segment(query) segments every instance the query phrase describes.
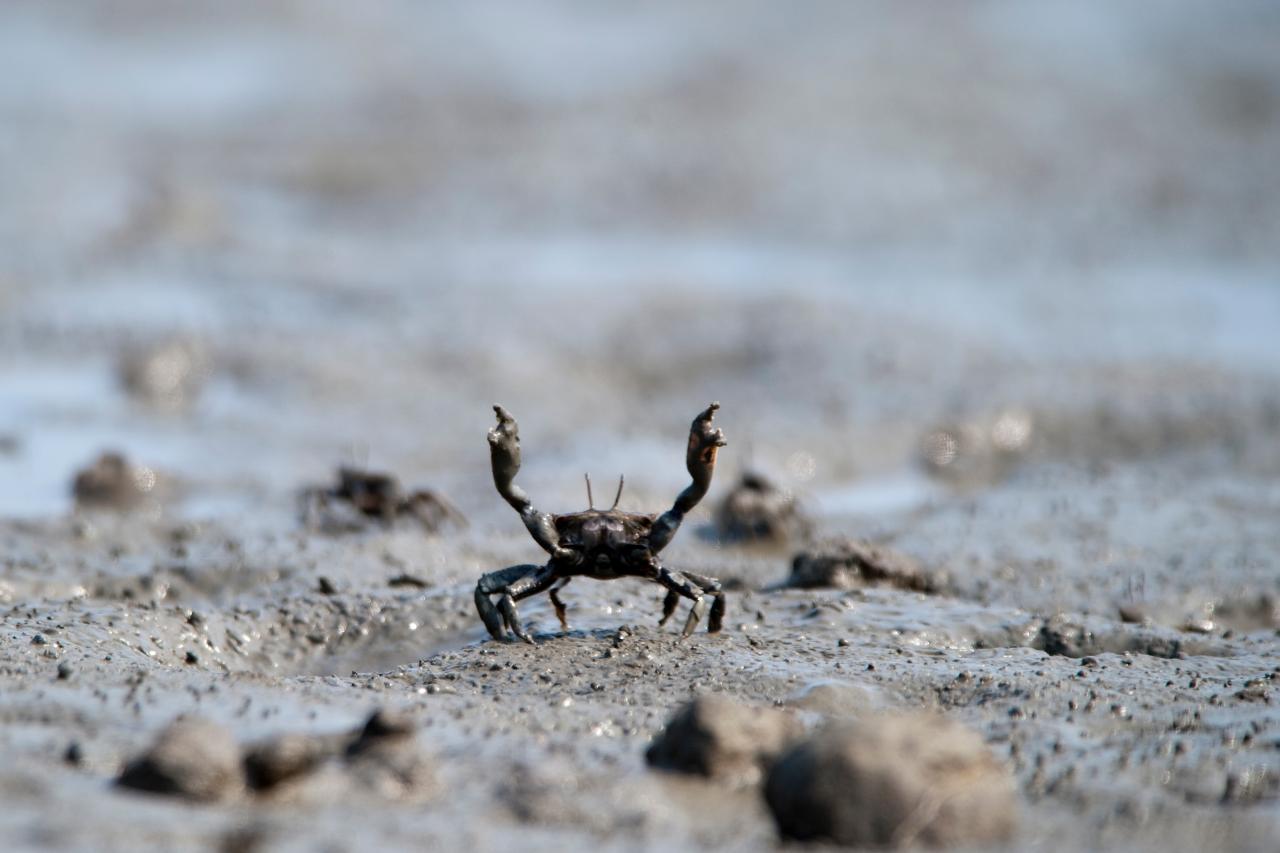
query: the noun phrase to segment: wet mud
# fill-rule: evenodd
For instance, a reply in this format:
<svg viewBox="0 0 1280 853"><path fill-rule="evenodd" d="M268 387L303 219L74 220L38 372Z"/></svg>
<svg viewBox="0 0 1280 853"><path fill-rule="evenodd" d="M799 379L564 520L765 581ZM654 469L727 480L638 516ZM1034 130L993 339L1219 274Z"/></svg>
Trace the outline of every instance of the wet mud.
<svg viewBox="0 0 1280 853"><path fill-rule="evenodd" d="M1280 310L1275 153L1280 147L1274 8L1262 1L1206 10L1178 0L1156 14L1113 4L858 7L818 2L809 19L774 4L658 4L606 15L563 3L505 5L502 26L484 11L228 3L224 17L101 1L56 13L35 2L4 7L0 50L15 66L0 88L0 700L0 848L90 850L776 850L805 831L777 820L766 795L775 762L808 744L841 753L834 765L803 751L774 788L817 790L863 772L855 730L880 718L943 719L975 776L1011 786L1011 798L974 802L969 819L890 838L960 840L996 850L1274 850L1280 827ZM491 640L473 600L482 574L547 558L495 490L485 438L496 400L521 413L524 486L540 511L572 513L586 506L582 475L627 477L619 510L661 514L684 487L688 418L713 398L727 437L710 490L661 556L673 570L719 579L728 600L721 633L678 636L689 603L661 630L664 589L638 580L576 581L564 591L568 631L544 595L519 603L533 645ZM848 802L825 802L823 819L862 820Z"/></svg>
<svg viewBox="0 0 1280 853"><path fill-rule="evenodd" d="M463 825L479 845L521 836L537 846L586 843L773 848L775 832L759 783L687 777L648 766L681 704L711 693L751 706L790 708L801 731L897 709L928 709L974 728L1018 781L1019 845L1050 846L1086 836L1100 844L1146 845L1172 822L1201 840L1259 849L1274 828L1280 773L1276 630L1191 632L1107 616L1047 612L1029 595L1020 607L952 593L925 593L885 586L841 590L786 588L786 559L734 555L697 543L683 555L689 561L722 560L738 574L723 634L688 637L655 628L662 591L637 581L574 584L569 602L572 631L563 634L548 602L530 599L524 612L537 645L488 641L470 598L480 546L385 531L335 538L300 532L281 542L238 540L240 553L262 553L260 568L238 567L240 581L225 583L225 533L205 524L185 534L186 572L146 571L144 583L71 587L76 563L40 564L41 595L8 584L1 668L8 686L0 703L9 790L26 791L35 816L72 796L94 816L84 829L49 825L46 831L66 846L124 845L141 820L157 844L207 845L246 822L289 844L317 843L354 815L381 814L373 833L391 844L408 844L406 832L443 843ZM201 809L195 822L170 820L173 808L111 784L182 713L214 719L250 752L248 781ZM5 528L10 552L82 554L90 566L126 550L142 561L166 562L172 533L135 519L112 529L113 543L71 539L66 523ZM395 710L417 734L428 768L356 771L338 745L378 706ZM452 555L426 588L398 585L383 553L397 545L422 567L441 551ZM763 723L753 715L749 726L714 736L733 742ZM522 548L522 532L487 533ZM322 566L336 591L315 589Z"/></svg>

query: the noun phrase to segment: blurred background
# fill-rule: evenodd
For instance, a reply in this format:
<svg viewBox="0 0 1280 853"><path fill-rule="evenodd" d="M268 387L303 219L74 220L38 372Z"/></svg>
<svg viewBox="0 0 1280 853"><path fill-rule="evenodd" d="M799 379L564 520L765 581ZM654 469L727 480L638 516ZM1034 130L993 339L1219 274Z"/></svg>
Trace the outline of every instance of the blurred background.
<svg viewBox="0 0 1280 853"><path fill-rule="evenodd" d="M272 526L293 513L299 487L329 480L337 462L366 464L445 492L471 518L498 520L483 436L500 401L521 419L528 487L548 510L578 509L583 469L605 482L625 472L632 508L658 509L686 480L681 462L688 419L714 398L731 441L721 471L763 470L825 514L872 513L1005 482L1028 460L1089 466L1192 455L1217 476L1277 479L1280 401L1280 6L1268 0L1216 3L824 2L466 3L225 2L207 5L91 0L74 4L9 0L0 16L0 516L42 517L68 511L73 473L106 450L119 451L167 496L158 511Z"/></svg>

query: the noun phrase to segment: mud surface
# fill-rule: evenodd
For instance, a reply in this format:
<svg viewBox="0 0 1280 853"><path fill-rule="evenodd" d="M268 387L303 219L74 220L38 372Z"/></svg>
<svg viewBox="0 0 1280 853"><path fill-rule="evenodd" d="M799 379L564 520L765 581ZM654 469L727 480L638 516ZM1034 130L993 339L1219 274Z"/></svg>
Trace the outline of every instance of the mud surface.
<svg viewBox="0 0 1280 853"><path fill-rule="evenodd" d="M1280 22L1273 4L1059 4L814 4L806 18L779 4L654 4L606 12L574 3L454 8L244 2L206 12L97 0L71 8L17 1L0 11L0 184L0 802L0 847L87 849L776 849L779 839L759 789L654 770L644 754L678 708L708 692L751 706L786 705L805 727L879 711L932 710L975 731L1017 781L1018 828L1011 849L1274 849L1280 824L1280 217ZM520 416L525 485L540 509L583 509L582 474L627 478L622 510L662 511L688 481L682 464L689 419L713 398L728 440L710 493L662 556L673 567L720 578L730 596L724 633L681 640L656 628L664 590L634 581L577 581L564 592L572 630L564 635L545 597L520 603L537 646L490 642L471 601L480 574L541 556L492 485L484 436L498 401ZM243 750L262 744L250 780L281 779L270 797L242 791L206 803L124 789L114 782L180 714L218 725ZM342 467L382 471L444 498L470 525L301 523L297 495ZM713 510L746 471L759 471L806 510L807 527L786 545L721 541ZM858 583L803 589L787 585L795 553L843 538L904 557L931 584ZM109 450L127 461L125 499L74 503L73 478ZM349 738L379 708L405 730L353 755L311 750Z"/></svg>

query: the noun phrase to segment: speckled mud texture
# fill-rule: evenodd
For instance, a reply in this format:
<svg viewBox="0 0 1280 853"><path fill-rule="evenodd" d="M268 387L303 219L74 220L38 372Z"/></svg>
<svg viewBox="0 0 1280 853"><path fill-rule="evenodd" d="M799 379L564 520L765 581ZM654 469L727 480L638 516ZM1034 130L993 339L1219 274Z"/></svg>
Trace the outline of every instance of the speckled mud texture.
<svg viewBox="0 0 1280 853"><path fill-rule="evenodd" d="M869 774L856 754L823 763L804 744L855 744L866 721L931 719L1007 797L936 803L940 824L900 793L890 807L778 797L793 818L820 806L845 828L904 813L904 825L846 837L960 840L1007 850L1275 850L1280 833L1280 343L1280 16L1274 3L859 3L413 4L231 2L205 8L95 0L78 4L4 3L0 18L0 608L0 848L91 850L775 850L784 846L762 790L779 755L801 755L773 779L837 768L805 789L829 792ZM536 645L490 640L472 598L482 573L546 558L494 489L485 437L498 401L520 415L523 488L548 513L583 509L585 471L604 493L625 474L622 511L662 513L684 486L689 419L712 399L727 437L709 493L661 556L671 569L719 578L729 599L723 632L679 638L688 602L661 631L663 588L637 580L577 580L565 590L567 633L544 595L519 605ZM748 473L762 482L728 524L716 512ZM942 772L875 754L868 761L918 781Z"/></svg>

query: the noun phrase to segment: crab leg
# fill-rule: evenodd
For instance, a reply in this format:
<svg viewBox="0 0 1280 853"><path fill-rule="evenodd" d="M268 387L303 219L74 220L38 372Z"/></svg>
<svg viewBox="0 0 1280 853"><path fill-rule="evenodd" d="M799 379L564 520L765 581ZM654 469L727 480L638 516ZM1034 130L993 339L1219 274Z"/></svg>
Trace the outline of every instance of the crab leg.
<svg viewBox="0 0 1280 853"><path fill-rule="evenodd" d="M671 508L656 520L649 536L649 543L652 553L657 554L670 542L687 513L702 500L709 488L712 479L718 448L727 444L722 431L712 427L712 421L720 404L713 402L695 418L691 425L686 457L686 466L693 482L682 491Z"/></svg>
<svg viewBox="0 0 1280 853"><path fill-rule="evenodd" d="M666 624L677 608L680 597L680 593L674 589L669 589L663 601L663 612L658 624L660 627Z"/></svg>
<svg viewBox="0 0 1280 853"><path fill-rule="evenodd" d="M721 630L726 607L726 599L720 583L717 579L688 572L684 572L685 577L700 587L704 593L711 595L713 599L708 618L707 633L716 633Z"/></svg>
<svg viewBox="0 0 1280 853"><path fill-rule="evenodd" d="M529 644L534 644L534 640L523 628L515 605L516 601L547 590L559 579L552 564L539 567L522 565L490 573L482 577L476 588L475 599L482 618L494 639L503 639L503 624L518 638ZM495 593L500 594L496 608L488 596Z"/></svg>
<svg viewBox="0 0 1280 853"><path fill-rule="evenodd" d="M494 410L497 417L497 425L488 431L487 437L490 449L492 473L495 485L501 496L517 511L530 534L539 545L556 559L575 563L581 556L575 552L562 548L550 514L536 510L526 492L513 481L521 466L518 423L501 405L495 405Z"/></svg>
<svg viewBox="0 0 1280 853"><path fill-rule="evenodd" d="M569 632L569 627L567 621L567 611L566 606L559 596L559 592L570 582L571 578L564 578L549 590L549 597L554 607L555 612L564 632Z"/></svg>
<svg viewBox="0 0 1280 853"><path fill-rule="evenodd" d="M663 615L659 622L660 626L664 625L675 611L680 596L693 600L693 604L682 632L682 637L687 637L692 634L701 618L706 606L704 594L713 595L713 603L708 623L708 633L714 633L721 630L725 606L724 596L719 582L712 578L686 573L674 572L662 567L658 573L656 580L667 588L668 592L663 605Z"/></svg>
<svg viewBox="0 0 1280 853"><path fill-rule="evenodd" d="M505 594L511 584L538 571L541 567L529 564L523 564L484 574L478 581L474 596L475 603L479 614L491 636L498 640L506 639L505 623L509 622L494 605L488 596L501 592Z"/></svg>
<svg viewBox="0 0 1280 853"><path fill-rule="evenodd" d="M546 591L559 579L551 565L547 565L509 585L498 605L504 619L515 636L527 643L534 644L534 640L521 625L515 605L515 601Z"/></svg>

